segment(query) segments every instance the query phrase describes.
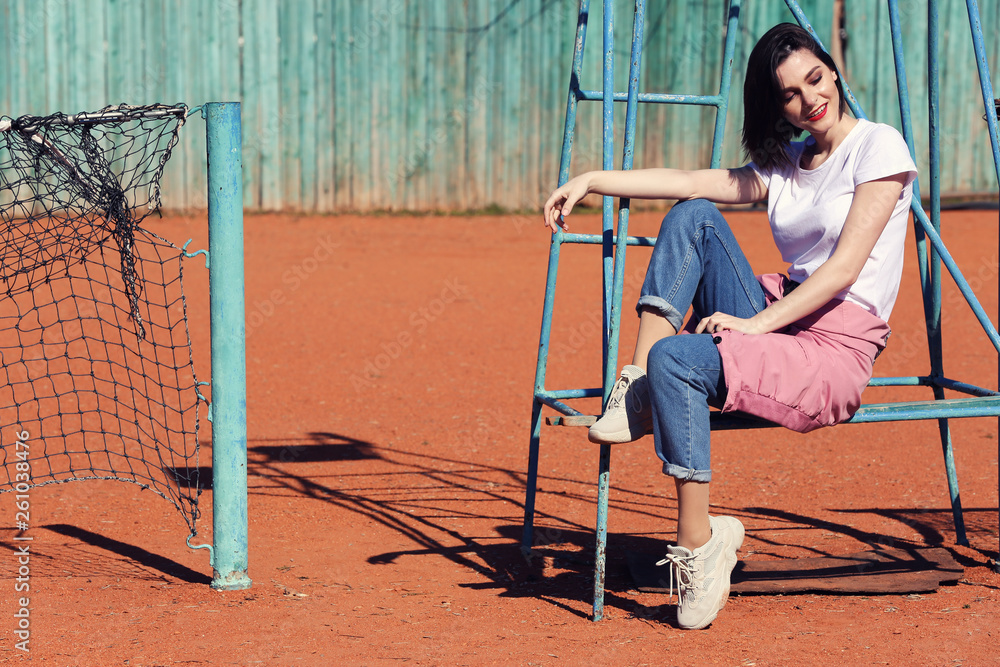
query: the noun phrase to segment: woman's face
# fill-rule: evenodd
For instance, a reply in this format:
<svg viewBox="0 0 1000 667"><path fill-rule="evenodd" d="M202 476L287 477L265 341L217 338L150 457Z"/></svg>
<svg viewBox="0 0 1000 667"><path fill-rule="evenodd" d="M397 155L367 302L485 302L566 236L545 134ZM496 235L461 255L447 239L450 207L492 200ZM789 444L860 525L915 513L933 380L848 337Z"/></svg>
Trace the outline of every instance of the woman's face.
<svg viewBox="0 0 1000 667"><path fill-rule="evenodd" d="M803 49L791 53L776 70L776 77L779 83L779 99L785 119L799 129L813 133L827 131L840 120L840 97L836 82L837 74L809 51Z"/></svg>

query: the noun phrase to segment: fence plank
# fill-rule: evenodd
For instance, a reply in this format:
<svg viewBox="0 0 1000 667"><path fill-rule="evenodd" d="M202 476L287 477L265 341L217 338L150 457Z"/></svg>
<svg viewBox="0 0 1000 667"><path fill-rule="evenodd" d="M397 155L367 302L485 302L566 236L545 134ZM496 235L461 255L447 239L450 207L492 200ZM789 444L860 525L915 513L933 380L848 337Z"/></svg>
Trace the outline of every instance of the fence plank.
<svg viewBox="0 0 1000 667"><path fill-rule="evenodd" d="M0 33L6 36L0 111L12 115L70 112L116 103L243 101L245 205L249 208L329 212L382 209L464 209L491 205L534 210L555 183L578 4L578 0L484 0L407 2L403 0L220 0L210 3L187 0L0 0ZM997 184L986 137L964 1L942 1L942 107L943 191L996 192ZM727 0L667 0L649 3L640 89L657 92L714 93L717 89ZM872 118L899 127L899 116L884 2L845 2L845 75ZM640 110L635 166L701 167L708 163L714 111L708 109L649 107ZM783 2L744 0L722 163L739 165L743 70L754 41L775 22L792 20ZM926 170L926 3L900 2L920 170ZM204 207L204 133L186 132L164 179L165 206L181 208ZM572 173L600 166L600 105L586 102L580 109ZM601 0L592 0L583 87L600 90ZM616 83L626 89L633 0L608 0L617 3ZM801 0L823 41L833 38L832 4L825 0ZM1000 31L1000 5L979 3L986 35ZM1000 60L1000 41L988 42L990 64ZM621 137L625 107L616 105L617 135Z"/></svg>

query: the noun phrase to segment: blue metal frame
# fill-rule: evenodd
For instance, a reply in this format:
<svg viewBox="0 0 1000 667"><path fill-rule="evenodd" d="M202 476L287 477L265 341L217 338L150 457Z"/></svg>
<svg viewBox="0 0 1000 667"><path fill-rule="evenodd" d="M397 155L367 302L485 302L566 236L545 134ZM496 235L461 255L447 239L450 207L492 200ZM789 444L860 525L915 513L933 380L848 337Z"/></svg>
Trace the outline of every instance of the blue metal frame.
<svg viewBox="0 0 1000 667"><path fill-rule="evenodd" d="M601 396L606 403L616 376L626 246L655 244L655 238L628 236L629 200L620 200L617 235L613 224L613 197L604 197L601 235L554 233L551 243L534 392L522 548L529 552L533 543L533 522L543 404L562 414L549 420L553 424L588 425L596 419L567 405L563 400ZM944 264L1000 356L1000 336L940 237L940 183L938 43L939 39L938 0L930 0L928 7L930 214L923 210L918 183L914 183L912 204L921 284L927 326L930 372L925 376L873 378L869 386L926 386L932 388L934 400L863 405L848 423L938 419L957 543L967 544L948 421L950 417L1000 416L1000 392L944 377L941 332L941 269ZM614 169L614 102L627 102L622 169L631 169L634 150L636 109L639 103L697 104L717 107L711 166L718 167L729 97L733 56L742 0L730 0L719 95L675 95L638 92L646 0L635 0L628 91L623 93L614 91L613 1L605 0L603 10L603 90L581 90L580 83L590 1L581 0L578 19L558 184L568 181L578 102L601 100L603 111L603 168ZM604 322L603 387L548 391L545 382L559 254L563 243L602 244ZM593 618L600 621L603 612L610 446L600 447ZM997 118L976 1L966 0L997 175L1000 186L1000 145L997 135ZM891 33L903 134L912 155L915 151L897 0L888 0ZM712 430L774 426L762 421L736 418L715 413ZM798 23L823 44L795 0L784 0ZM846 99L855 117L866 118L863 110L842 76ZM945 399L945 389L967 394L968 398Z"/></svg>
<svg viewBox="0 0 1000 667"><path fill-rule="evenodd" d="M984 106L998 186L1000 186L1000 139L998 139L997 114L994 91L986 58L980 15L976 0L967 0L967 9L969 20ZM995 572L1000 573L1000 555L993 564ZM995 337L997 331L993 330L994 337L993 342L998 351L998 359L1000 359L1000 348ZM1000 458L1000 438L998 438L998 458ZM1000 485L998 485L998 495L1000 495ZM1000 386L1000 377L998 377L998 386Z"/></svg>
<svg viewBox="0 0 1000 667"><path fill-rule="evenodd" d="M614 231L614 203L612 197L603 197L602 234L570 234L560 231L552 236L546 283L533 402L522 548L527 552L533 544L533 524L541 425L541 408L546 405L565 415L587 419L563 400L601 396L606 402L615 380L618 349L626 246L634 245L653 246L655 237L628 237L629 201L625 198L619 203L617 236ZM582 90L580 82L590 8L590 0L580 0L558 183L562 185L568 180L575 131L577 106L580 101L601 101L603 113L603 168L614 169L614 102L626 102L626 121L622 168L631 170L634 148L636 111L639 103L691 104L717 107L710 166L719 167L731 82L731 71L742 0L730 0L719 93L715 95L675 95L640 93L638 89L646 1L636 0L633 24L628 90L624 93L615 92L613 39L614 5L610 0L603 3L603 90ZM602 244L604 331L603 362L603 387L552 391L545 388L545 381L557 274L561 247L565 243ZM610 458L610 446L600 447L594 617L598 621L602 617Z"/></svg>
<svg viewBox="0 0 1000 667"><path fill-rule="evenodd" d="M247 456L244 267L241 125L241 106L239 102L206 104L203 109L206 122L208 162L208 215L210 264L211 348L212 385L213 535L212 564L214 576L211 586L216 589L233 590L249 588L252 582L248 576Z"/></svg>

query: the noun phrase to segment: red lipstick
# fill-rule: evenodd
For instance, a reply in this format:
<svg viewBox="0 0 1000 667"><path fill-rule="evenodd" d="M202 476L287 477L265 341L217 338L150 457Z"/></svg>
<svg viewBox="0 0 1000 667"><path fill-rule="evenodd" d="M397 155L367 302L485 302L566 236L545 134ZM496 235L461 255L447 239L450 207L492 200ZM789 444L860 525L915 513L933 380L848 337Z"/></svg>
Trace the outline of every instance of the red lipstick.
<svg viewBox="0 0 1000 667"><path fill-rule="evenodd" d="M813 122L822 119L826 115L828 104L824 104L818 112L811 115L807 117L807 121Z"/></svg>

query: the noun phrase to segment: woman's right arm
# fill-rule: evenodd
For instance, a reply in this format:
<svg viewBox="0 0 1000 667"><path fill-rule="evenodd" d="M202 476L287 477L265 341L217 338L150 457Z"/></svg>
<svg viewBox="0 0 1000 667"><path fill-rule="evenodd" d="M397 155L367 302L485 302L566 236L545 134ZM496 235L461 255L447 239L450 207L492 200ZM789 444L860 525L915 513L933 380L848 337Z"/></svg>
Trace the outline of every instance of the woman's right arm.
<svg viewBox="0 0 1000 667"><path fill-rule="evenodd" d="M553 192L543 208L544 223L556 232L559 228L567 230L565 219L571 212L574 206L589 193L639 199L686 199L703 198L717 203L734 204L752 203L766 198L768 189L758 174L748 166L736 169L712 169L691 171L661 168L621 171L597 171L585 173L571 180Z"/></svg>

